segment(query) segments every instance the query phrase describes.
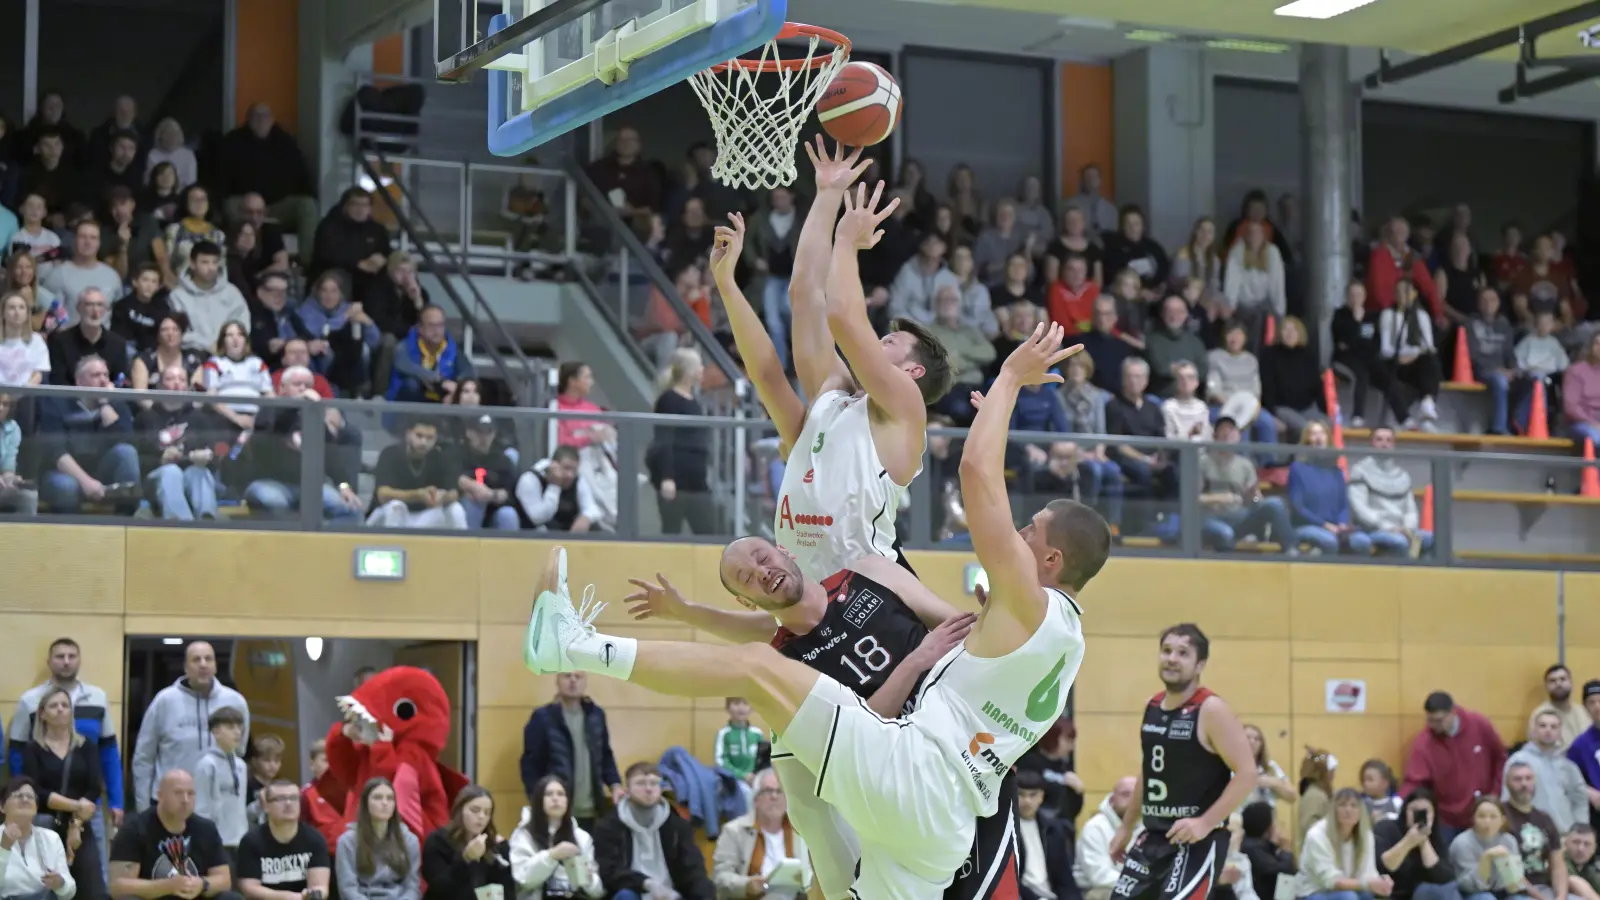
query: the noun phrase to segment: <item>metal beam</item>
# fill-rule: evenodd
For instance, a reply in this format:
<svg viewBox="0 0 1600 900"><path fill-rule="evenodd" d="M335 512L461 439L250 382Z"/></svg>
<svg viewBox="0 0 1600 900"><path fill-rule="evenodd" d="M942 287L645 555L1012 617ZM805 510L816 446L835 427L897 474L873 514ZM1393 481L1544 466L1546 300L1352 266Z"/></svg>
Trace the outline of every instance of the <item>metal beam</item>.
<svg viewBox="0 0 1600 900"><path fill-rule="evenodd" d="M505 28L475 43L437 64L437 79L442 82L461 82L513 47L521 46L605 5L608 0L555 0L555 2L511 23Z"/></svg>
<svg viewBox="0 0 1600 900"><path fill-rule="evenodd" d="M1390 65L1386 56L1380 56L1380 68L1365 77L1366 86L1372 89L1432 72L1505 47L1533 41L1542 34L1600 17L1600 0L1592 0L1570 9L1498 31L1446 49L1396 65Z"/></svg>
<svg viewBox="0 0 1600 900"><path fill-rule="evenodd" d="M1595 79L1597 74L1593 69L1574 68L1531 80L1527 78L1527 67L1519 63L1516 68L1516 81L1499 92L1498 99L1501 104L1513 104L1522 99L1528 99L1581 84Z"/></svg>

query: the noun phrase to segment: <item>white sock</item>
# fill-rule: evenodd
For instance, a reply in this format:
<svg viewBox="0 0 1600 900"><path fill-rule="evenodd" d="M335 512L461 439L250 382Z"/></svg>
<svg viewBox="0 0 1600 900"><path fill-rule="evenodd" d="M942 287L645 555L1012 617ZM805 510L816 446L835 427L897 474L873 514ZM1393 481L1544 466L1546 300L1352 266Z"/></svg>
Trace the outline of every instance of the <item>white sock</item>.
<svg viewBox="0 0 1600 900"><path fill-rule="evenodd" d="M593 636L576 641L568 649L568 654L575 666L584 671L622 680L630 680L637 651L637 639L613 636L597 632Z"/></svg>

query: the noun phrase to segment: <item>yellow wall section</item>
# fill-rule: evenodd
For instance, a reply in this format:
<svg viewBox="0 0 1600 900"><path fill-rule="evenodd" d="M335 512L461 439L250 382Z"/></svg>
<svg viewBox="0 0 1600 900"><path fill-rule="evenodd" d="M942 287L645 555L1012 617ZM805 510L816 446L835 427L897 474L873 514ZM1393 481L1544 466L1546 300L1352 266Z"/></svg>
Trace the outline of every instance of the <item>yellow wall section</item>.
<svg viewBox="0 0 1600 900"><path fill-rule="evenodd" d="M1082 598L1089 649L1077 684L1078 764L1093 803L1137 763L1138 715L1159 684L1155 675L1156 634L1166 625L1193 620L1214 639L1205 681L1265 732L1275 758L1294 776L1303 744L1330 749L1341 761L1339 784L1354 783L1361 761L1376 755L1399 769L1426 693L1440 688L1494 720L1508 740L1520 739L1528 710L1540 699L1540 674L1558 655L1556 573L1123 558L1114 560ZM553 681L524 673L519 646L550 543L545 541L178 529L0 525L0 556L10 564L0 602L0 630L17 646L38 649L0 659L0 698L8 712L23 690L45 678L44 649L55 636L70 635L84 645L84 677L104 686L120 716L124 634L212 633L256 637L319 636L478 641L478 777L501 798L500 825L509 828L519 807L521 734L531 708L553 697ZM569 547L572 577L610 601L600 625L636 637L711 640L680 625L633 624L619 600L631 590L626 578L663 573L691 598L732 604L719 587L716 546L575 542ZM709 758L715 731L725 722L721 697L691 701L661 697L628 684L593 678L591 692L607 710L620 766L678 744ZM1600 669L1600 574L1565 575L1567 655L1578 673ZM373 542L408 548L409 578L402 585L352 581L352 550ZM971 608L961 591L967 554L912 553L912 563L931 587ZM1364 678L1369 693L1365 715L1327 714L1322 690L1328 678Z"/></svg>

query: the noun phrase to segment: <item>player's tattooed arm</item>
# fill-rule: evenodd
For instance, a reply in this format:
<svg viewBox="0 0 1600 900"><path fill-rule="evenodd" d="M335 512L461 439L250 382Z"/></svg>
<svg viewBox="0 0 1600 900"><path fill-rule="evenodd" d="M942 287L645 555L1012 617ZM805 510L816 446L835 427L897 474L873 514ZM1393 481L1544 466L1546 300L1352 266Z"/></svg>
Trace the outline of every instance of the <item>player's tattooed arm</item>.
<svg viewBox="0 0 1600 900"><path fill-rule="evenodd" d="M730 225L717 227L710 262L713 278L723 302L736 345L748 375L779 434L781 454L786 457L802 432L807 408L789 382L776 348L761 319L737 284L734 274L744 247L746 228L742 213L729 213Z"/></svg>

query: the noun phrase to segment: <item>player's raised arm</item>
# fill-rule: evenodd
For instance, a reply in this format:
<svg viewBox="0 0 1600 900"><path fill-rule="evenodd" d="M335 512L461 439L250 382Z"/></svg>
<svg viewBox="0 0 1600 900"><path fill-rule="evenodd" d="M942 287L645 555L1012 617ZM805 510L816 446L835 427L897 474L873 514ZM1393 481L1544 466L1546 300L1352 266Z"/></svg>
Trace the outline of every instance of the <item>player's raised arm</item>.
<svg viewBox="0 0 1600 900"><path fill-rule="evenodd" d="M781 452L785 457L801 433L807 409L789 382L776 349L760 317L736 283L734 273L744 245L745 223L741 213L729 213L730 226L717 226L710 261L711 273L722 299L741 359L762 404L778 431Z"/></svg>
<svg viewBox="0 0 1600 900"><path fill-rule="evenodd" d="M770 641L776 631L776 622L770 614L752 611L724 610L689 601L659 572L655 582L639 579L628 579L638 590L623 599L629 612L636 620L669 619L712 634L720 639L736 643L760 643Z"/></svg>
<svg viewBox="0 0 1600 900"><path fill-rule="evenodd" d="M1003 474L1010 419L1021 387L1064 380L1050 369L1082 347L1060 349L1064 331L1059 324L1041 325L1009 355L981 404L966 441L959 468L963 503L975 551L989 581L983 619L1002 614L1022 626L1022 640L1033 633L1043 620L1047 606L1036 557L1023 535L1016 530ZM984 644L985 627L975 631L975 638ZM1015 648L1007 645L996 650L996 655ZM994 640L1005 641L1004 635L995 635Z"/></svg>
<svg viewBox="0 0 1600 900"><path fill-rule="evenodd" d="M1227 703L1213 694L1202 702L1199 717L1199 736L1232 770L1233 776L1219 798L1197 818L1181 819L1173 824L1167 835L1174 843L1185 844L1198 841L1215 829L1224 825L1231 814L1245 803L1257 784L1257 765L1243 727Z"/></svg>
<svg viewBox="0 0 1600 900"><path fill-rule="evenodd" d="M792 359L807 403L813 403L824 391L843 388L851 382L850 373L835 350L835 341L829 330L825 292L832 255L835 220L848 188L871 163L860 161L861 151L858 147L846 157L840 144L830 156L819 134L814 147L805 143L805 149L815 168L817 192L804 220L798 241L790 286Z"/></svg>

